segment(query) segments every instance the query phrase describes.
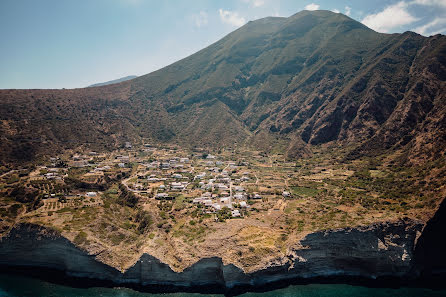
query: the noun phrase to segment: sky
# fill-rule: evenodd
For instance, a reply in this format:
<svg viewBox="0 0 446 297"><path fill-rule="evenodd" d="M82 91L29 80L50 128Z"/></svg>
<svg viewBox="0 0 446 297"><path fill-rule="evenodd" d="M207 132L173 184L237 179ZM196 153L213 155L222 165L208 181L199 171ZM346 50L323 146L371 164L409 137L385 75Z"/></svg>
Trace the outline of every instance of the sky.
<svg viewBox="0 0 446 297"><path fill-rule="evenodd" d="M328 10L345 14L381 33L400 33L410 30L426 36L446 33L446 0L339 0L335 1L323 0L304 1L292 0L86 0L0 0L0 89L21 88L78 88L127 76L147 74L188 56L218 40L249 21L268 16L288 17L302 10Z"/></svg>

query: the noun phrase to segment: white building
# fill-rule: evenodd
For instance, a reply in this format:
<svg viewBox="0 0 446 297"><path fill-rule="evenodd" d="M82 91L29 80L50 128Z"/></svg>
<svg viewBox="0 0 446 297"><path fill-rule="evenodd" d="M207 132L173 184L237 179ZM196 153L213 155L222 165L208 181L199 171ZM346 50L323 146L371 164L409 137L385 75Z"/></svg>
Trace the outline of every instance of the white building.
<svg viewBox="0 0 446 297"><path fill-rule="evenodd" d="M203 200L202 203L206 206L212 206L213 203L211 199L205 199L207 200Z"/></svg>
<svg viewBox="0 0 446 297"><path fill-rule="evenodd" d="M167 193L157 193L155 196L156 199L164 199L169 197Z"/></svg>
<svg viewBox="0 0 446 297"><path fill-rule="evenodd" d="M172 182L171 185L171 189L175 191L182 191L186 188L185 187L182 183L178 182Z"/></svg>
<svg viewBox="0 0 446 297"><path fill-rule="evenodd" d="M245 200L247 199L245 195L243 194L235 194L234 197L235 199L240 200Z"/></svg>
<svg viewBox="0 0 446 297"><path fill-rule="evenodd" d="M231 211L232 217L240 217L241 215L238 209L233 210Z"/></svg>
<svg viewBox="0 0 446 297"><path fill-rule="evenodd" d="M220 202L223 204L228 204L230 202L230 198L228 197L224 197L220 199Z"/></svg>
<svg viewBox="0 0 446 297"><path fill-rule="evenodd" d="M200 180L205 178L206 174L207 173L203 172L199 174L194 177L194 179L196 179Z"/></svg>
<svg viewBox="0 0 446 297"><path fill-rule="evenodd" d="M117 159L120 160L122 162L129 162L130 160L129 156L117 156L116 160Z"/></svg>
<svg viewBox="0 0 446 297"><path fill-rule="evenodd" d="M192 203L197 204L199 204L203 202L203 200L205 200L208 198L204 197L196 197L198 198L194 198L192 202Z"/></svg>
<svg viewBox="0 0 446 297"><path fill-rule="evenodd" d="M243 192L246 190L244 188L240 186L236 186L235 189L236 192Z"/></svg>

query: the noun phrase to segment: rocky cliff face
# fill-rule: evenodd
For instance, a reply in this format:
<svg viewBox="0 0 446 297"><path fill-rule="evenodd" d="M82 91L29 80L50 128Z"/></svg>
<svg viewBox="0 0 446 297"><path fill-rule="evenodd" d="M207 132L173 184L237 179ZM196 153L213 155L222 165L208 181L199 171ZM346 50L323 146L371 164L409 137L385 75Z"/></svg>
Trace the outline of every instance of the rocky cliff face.
<svg viewBox="0 0 446 297"><path fill-rule="evenodd" d="M421 229L421 225L410 222L401 221L396 223L383 223L357 228L351 228L314 233L307 236L299 243L303 246L291 250L295 259L293 271L300 277L307 277L341 275L361 276L369 278L375 278L385 276L407 277L412 264L413 254L416 238Z"/></svg>
<svg viewBox="0 0 446 297"><path fill-rule="evenodd" d="M392 223L381 223L368 226L310 233L288 251L286 265L273 263L261 270L246 274L242 269L228 263L223 263L220 258L210 258L202 259L183 271L178 273L173 271L168 265L145 253L128 271L123 272L97 261L94 255L90 255L79 249L69 241L55 232L40 226L25 224L19 225L0 241L0 266L30 268L42 268L62 271L68 276L110 281L116 284L127 285L167 287L171 289L213 287L223 291L239 287L263 286L269 283L291 279L309 279L319 277L343 276L348 277L360 277L372 279L387 276L409 278L413 265L414 245L423 225L411 221L400 221Z"/></svg>
<svg viewBox="0 0 446 297"><path fill-rule="evenodd" d="M430 278L433 276L443 277L445 280L446 272L446 238L444 235L446 228L446 200L443 200L438 210L433 218L425 226L422 234L417 242L414 255L415 265L415 269L420 272L421 276L425 278Z"/></svg>

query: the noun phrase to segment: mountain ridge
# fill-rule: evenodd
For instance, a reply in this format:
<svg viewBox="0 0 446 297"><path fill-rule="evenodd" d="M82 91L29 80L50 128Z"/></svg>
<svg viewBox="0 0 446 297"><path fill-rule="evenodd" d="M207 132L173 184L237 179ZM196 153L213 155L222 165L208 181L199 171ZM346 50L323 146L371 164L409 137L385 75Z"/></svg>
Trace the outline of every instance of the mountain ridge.
<svg viewBox="0 0 446 297"><path fill-rule="evenodd" d="M89 87L96 87L101 86L118 83L133 79L139 77L135 75L130 75L121 78L108 81L100 83L96 83L88 86Z"/></svg>
<svg viewBox="0 0 446 297"><path fill-rule="evenodd" d="M285 143L283 149L290 156L298 156L312 146L332 143L354 147L351 156L374 154L390 149L405 149L408 160L414 157L430 158L442 155L445 149L444 109L446 37L440 35L426 37L410 32L399 34L379 34L345 15L324 11L301 11L288 18L265 18L250 22L211 45L190 56L154 72L121 83L93 88L69 90L0 90L3 120L0 133L6 158L29 160L62 147L73 147L87 143L93 146L106 147L118 146L125 141L137 141L143 137L158 142L167 142L194 147L233 147L237 145L262 142L263 150L271 150L277 141ZM42 123L37 129L23 119ZM19 100L28 110L20 109ZM437 138L441 140L433 146L432 141ZM85 124L81 128L73 123Z"/></svg>

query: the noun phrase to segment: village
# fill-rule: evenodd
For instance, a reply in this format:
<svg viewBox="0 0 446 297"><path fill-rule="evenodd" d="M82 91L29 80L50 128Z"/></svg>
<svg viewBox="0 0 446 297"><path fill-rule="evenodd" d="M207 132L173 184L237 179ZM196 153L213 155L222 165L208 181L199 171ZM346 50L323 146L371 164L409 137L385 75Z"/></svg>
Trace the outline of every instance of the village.
<svg viewBox="0 0 446 297"><path fill-rule="evenodd" d="M340 165L337 155L315 150L311 158L289 160L280 152L267 153L248 149L217 149L213 151L197 148L183 148L173 145L145 143L133 144L128 142L113 151L95 151L85 147L64 151L60 154L45 158L27 168L9 170L2 168L0 210L2 214L1 231L6 233L15 223L24 222L45 226L58 232L77 245L95 253L101 250L112 251L101 255L102 260L117 267L128 267L144 251L162 257L176 269L181 269L205 256L213 256L223 243L222 255L227 253L253 268L266 255L273 256L285 249L288 243L298 239L307 232L370 224L384 220L395 220L405 217L420 219L429 215L433 208L434 196L423 194L421 189L409 186L396 178L393 172L366 159ZM405 174L415 176L416 172L408 167Z"/></svg>
<svg viewBox="0 0 446 297"><path fill-rule="evenodd" d="M42 206L36 211L40 212L55 211L68 207L79 207L98 206L103 204L105 198L103 193L108 190L105 181L112 179L118 181L137 197L140 205L147 208L163 201L181 200L193 206L202 214L210 215L215 214L215 220L231 218L240 218L247 215L256 201L260 201L264 198L279 196L283 198L291 197L290 192L283 189L273 189L262 193L258 192L261 182L256 173L247 161L232 159L232 153L225 153L220 156L205 152L189 152L175 148L160 148L147 144L137 148L133 147L131 143L127 142L123 149L110 153L99 153L92 151L83 154L75 153L68 158L60 157L50 157L47 164L37 167L30 175L30 184L46 193L42 198ZM75 176L78 185L69 192L67 184L73 181ZM83 190L90 187L95 190Z"/></svg>
<svg viewBox="0 0 446 297"><path fill-rule="evenodd" d="M383 218L394 219L404 216L423 218L430 210L431 196L420 196L415 188L408 194L402 192L401 182L388 169L371 164L369 160L347 164L338 164L337 156L314 151L311 158L289 161L280 153L268 153L252 150L221 149L213 151L197 148L184 148L174 145L157 145L152 143L134 144L127 142L115 150L98 152L83 148L64 151L59 155L46 158L27 171L10 171L3 174L2 180L4 196L0 210L6 214L11 213L3 222L5 231L18 219L52 226L68 232L74 236L78 230L95 223L91 219L105 222L96 234L101 234L112 224L118 224L119 233L129 236L138 236L143 233L184 235L197 239L205 232L216 232L229 226L222 223L231 221L238 224L269 228L280 228L281 232L295 233L371 223ZM14 201L7 197L14 194ZM144 224L140 221L142 217L146 218Z"/></svg>

